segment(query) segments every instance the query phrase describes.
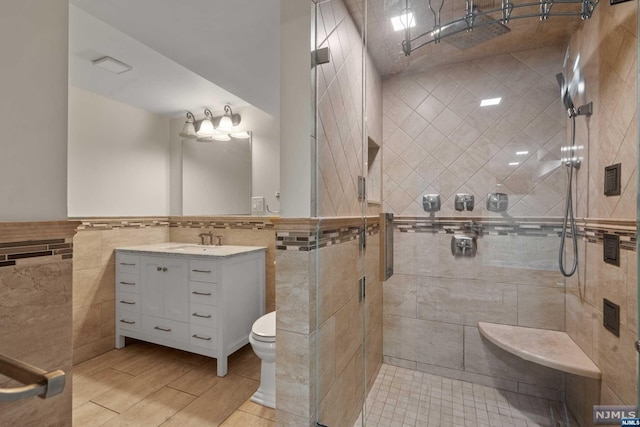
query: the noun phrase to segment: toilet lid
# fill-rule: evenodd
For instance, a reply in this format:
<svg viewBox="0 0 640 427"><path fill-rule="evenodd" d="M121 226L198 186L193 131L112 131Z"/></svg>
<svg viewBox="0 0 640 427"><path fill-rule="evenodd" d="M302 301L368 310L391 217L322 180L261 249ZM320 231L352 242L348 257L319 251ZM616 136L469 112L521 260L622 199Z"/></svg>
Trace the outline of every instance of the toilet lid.
<svg viewBox="0 0 640 427"><path fill-rule="evenodd" d="M252 329L252 333L258 338L274 338L276 335L276 312L274 311L262 316L253 323Z"/></svg>

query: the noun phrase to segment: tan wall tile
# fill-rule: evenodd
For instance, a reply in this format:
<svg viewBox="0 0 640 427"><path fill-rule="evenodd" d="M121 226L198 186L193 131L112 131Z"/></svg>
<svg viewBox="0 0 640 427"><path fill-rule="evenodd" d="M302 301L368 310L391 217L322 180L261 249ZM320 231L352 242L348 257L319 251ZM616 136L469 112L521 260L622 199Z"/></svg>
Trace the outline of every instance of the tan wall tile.
<svg viewBox="0 0 640 427"><path fill-rule="evenodd" d="M450 368L463 370L463 326L395 316L384 315L384 354L388 356Z"/></svg>
<svg viewBox="0 0 640 427"><path fill-rule="evenodd" d="M418 277L418 318L463 325L476 326L478 321L492 322L507 324L516 324L518 320L517 308L518 304L517 286L513 285L497 283L489 283L478 280L455 280L436 277Z"/></svg>
<svg viewBox="0 0 640 427"><path fill-rule="evenodd" d="M312 286L311 278L315 276L312 268L315 264L312 253L300 251L278 251L277 258L276 292L278 297L276 303L278 312L277 319L278 330L285 330L307 334L315 327L315 302L311 293L315 294L315 286Z"/></svg>
<svg viewBox="0 0 640 427"><path fill-rule="evenodd" d="M113 265L107 265L86 269L74 269L73 276L73 305L74 309L84 308L107 301L113 301L115 297L115 269Z"/></svg>
<svg viewBox="0 0 640 427"><path fill-rule="evenodd" d="M310 350L315 349L315 336L311 336L277 329L278 344L276 350L276 358L278 362L276 366L276 386L277 408L307 419L311 415L314 401L315 381L314 367L315 360L314 353Z"/></svg>
<svg viewBox="0 0 640 427"><path fill-rule="evenodd" d="M620 337L616 337L602 326L602 312L597 312L594 321L594 361L602 371L602 382L625 404L635 404L637 397L637 386L638 354L635 350L636 335L622 325L620 329Z"/></svg>
<svg viewBox="0 0 640 427"><path fill-rule="evenodd" d="M565 289L560 287L556 288L547 288L539 287L518 285L517 290L518 325L522 326L545 329L558 330L562 331L565 330Z"/></svg>
<svg viewBox="0 0 640 427"><path fill-rule="evenodd" d="M101 239L102 235L102 231L78 231L73 239L74 251L74 270L79 269L83 269L94 268L102 266L102 251L101 247L102 243Z"/></svg>

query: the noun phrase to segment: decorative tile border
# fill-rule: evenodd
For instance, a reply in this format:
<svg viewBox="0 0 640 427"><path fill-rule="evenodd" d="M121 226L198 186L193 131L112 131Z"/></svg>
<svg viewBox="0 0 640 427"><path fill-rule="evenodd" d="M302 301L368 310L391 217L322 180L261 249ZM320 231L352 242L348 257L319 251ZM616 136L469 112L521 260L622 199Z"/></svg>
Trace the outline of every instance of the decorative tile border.
<svg viewBox="0 0 640 427"><path fill-rule="evenodd" d="M212 218L170 218L170 227L174 228L199 228L230 229L259 230L273 230L275 226L272 220L268 217L263 218L257 217L249 217L245 218L233 217L216 217Z"/></svg>
<svg viewBox="0 0 640 427"><path fill-rule="evenodd" d="M36 260L42 262L51 262L73 258L73 247L72 238L62 239L57 239L0 243L0 267L11 267L31 263Z"/></svg>
<svg viewBox="0 0 640 427"><path fill-rule="evenodd" d="M276 231L276 250L310 251L359 239L361 226L350 226L335 228L330 226L327 228L321 228L317 236L316 231L304 230L289 231L283 230ZM367 236L373 236L380 232L379 222L367 223L366 230Z"/></svg>
<svg viewBox="0 0 640 427"><path fill-rule="evenodd" d="M161 227L168 227L170 223L168 217L161 217L157 218L86 218L78 219L81 224L77 227L77 231L82 231L89 230L93 231L100 230L107 230L127 228L138 228Z"/></svg>
<svg viewBox="0 0 640 427"><path fill-rule="evenodd" d="M452 234L469 232L472 226L478 225L482 226L482 235L504 236L547 237L559 238L562 234L562 226L563 222L561 218L512 218L508 220L498 220L494 218L480 219L459 217L455 218L403 217L395 217L394 224L395 231L411 233ZM621 249L625 250L636 251L637 235L637 228L635 222L622 220L618 221L614 220L599 221L579 220L577 224L578 230L578 236L590 243L603 244L603 234L615 234L620 236Z"/></svg>

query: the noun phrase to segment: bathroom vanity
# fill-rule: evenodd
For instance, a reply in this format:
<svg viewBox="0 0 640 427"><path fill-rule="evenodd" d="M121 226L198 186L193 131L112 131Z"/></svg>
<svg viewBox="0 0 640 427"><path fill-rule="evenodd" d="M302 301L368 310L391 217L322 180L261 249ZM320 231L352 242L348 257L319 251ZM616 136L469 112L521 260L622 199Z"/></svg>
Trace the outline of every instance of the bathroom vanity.
<svg viewBox="0 0 640 427"><path fill-rule="evenodd" d="M247 344L253 322L265 313L265 247L241 246L208 246L179 243L163 243L116 249L116 317L115 322L116 348L125 347L125 336L216 358L218 376L225 376L227 372L227 356Z"/></svg>

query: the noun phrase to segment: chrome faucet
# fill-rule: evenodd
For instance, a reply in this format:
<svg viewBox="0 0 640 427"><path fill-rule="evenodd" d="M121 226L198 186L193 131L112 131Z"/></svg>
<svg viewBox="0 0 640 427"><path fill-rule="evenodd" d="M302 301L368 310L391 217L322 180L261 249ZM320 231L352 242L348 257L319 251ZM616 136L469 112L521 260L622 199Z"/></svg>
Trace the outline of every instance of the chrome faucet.
<svg viewBox="0 0 640 427"><path fill-rule="evenodd" d="M207 238L208 236L209 241L209 245L213 245L213 235L212 231L207 232L209 233L203 233L199 234L199 236L201 240L201 245L205 245L205 238Z"/></svg>

